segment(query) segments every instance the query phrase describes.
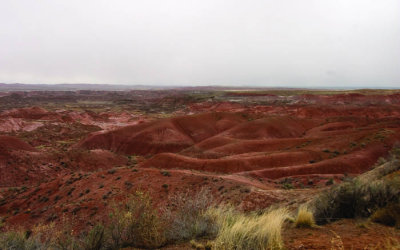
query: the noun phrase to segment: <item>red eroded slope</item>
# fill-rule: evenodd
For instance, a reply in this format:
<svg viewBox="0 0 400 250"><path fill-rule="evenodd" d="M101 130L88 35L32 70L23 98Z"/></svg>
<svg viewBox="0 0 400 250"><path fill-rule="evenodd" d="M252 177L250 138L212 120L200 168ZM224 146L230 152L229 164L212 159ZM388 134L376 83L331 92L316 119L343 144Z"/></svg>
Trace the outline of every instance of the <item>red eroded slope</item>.
<svg viewBox="0 0 400 250"><path fill-rule="evenodd" d="M310 151L301 151L299 152L279 152L268 154L256 154L240 155L217 159L199 159L187 157L176 154L168 153L158 154L141 165L141 167L148 167L180 169L191 169L210 172L223 173L236 173L258 169L268 169L278 167L295 165L301 163L307 163L313 159L318 158L318 154Z"/></svg>
<svg viewBox="0 0 400 250"><path fill-rule="evenodd" d="M9 136L1 136L0 134L0 156L1 157L3 152L5 155L5 153L16 150L31 151L33 152L37 150L28 144L15 137Z"/></svg>
<svg viewBox="0 0 400 250"><path fill-rule="evenodd" d="M131 126L105 133L97 133L82 141L79 146L85 148L101 148L127 154L155 154L153 157L141 163L140 167L149 167L174 169L190 169L224 174L231 173L247 173L254 176L273 179L294 175L360 173L368 169L380 157L386 155L388 151L400 138L400 119L393 117L372 119L363 117L343 116L332 117L328 119L319 119L299 118L282 115L269 115L256 119L247 115L220 113L206 113L204 114L165 119L135 126Z"/></svg>
<svg viewBox="0 0 400 250"><path fill-rule="evenodd" d="M0 186L7 186L14 185L21 182L24 178L28 176L27 174L20 174L21 172L25 172L29 168L28 164L32 162L29 159L32 154L35 155L37 150L26 143L17 138L10 136L0 136Z"/></svg>
<svg viewBox="0 0 400 250"><path fill-rule="evenodd" d="M198 115L170 118L152 122L129 126L119 129L107 132L103 132L95 133L79 143L78 147L89 149L105 149L114 151L119 153L132 154L154 154L164 152L177 152L205 139L215 135L224 131L245 120L241 115L237 114L223 113L207 113Z"/></svg>
<svg viewBox="0 0 400 250"><path fill-rule="evenodd" d="M311 164L299 164L295 166L285 167L286 166L270 169L257 170L248 172L242 174L254 177L273 179L277 179L290 176L307 175L320 174L318 175L330 174L330 175L347 173L352 174L360 174L370 169L376 162L380 156L384 155L387 149L381 144L377 144L366 149L349 154Z"/></svg>
<svg viewBox="0 0 400 250"><path fill-rule="evenodd" d="M15 118L34 119L42 119L52 115L57 115L54 113L48 112L48 111L42 108L38 107L32 107L30 108L22 108L9 110L4 112L0 114L0 117L11 117Z"/></svg>
<svg viewBox="0 0 400 250"><path fill-rule="evenodd" d="M253 121L245 122L227 131L222 134L232 138L241 139L254 139L277 138L292 138L299 137L305 133L305 131L311 128L316 125L316 121L304 119L299 119L286 116L270 116L270 117L259 119Z"/></svg>

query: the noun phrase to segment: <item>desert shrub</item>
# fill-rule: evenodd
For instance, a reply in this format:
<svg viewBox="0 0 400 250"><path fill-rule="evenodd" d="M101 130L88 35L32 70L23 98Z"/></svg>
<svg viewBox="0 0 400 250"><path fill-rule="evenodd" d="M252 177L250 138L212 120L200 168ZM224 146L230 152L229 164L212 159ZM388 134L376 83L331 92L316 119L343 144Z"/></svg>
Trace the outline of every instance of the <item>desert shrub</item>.
<svg viewBox="0 0 400 250"><path fill-rule="evenodd" d="M213 212L217 215L219 227L219 231L214 243L214 247L217 249L282 249L283 245L281 231L284 222L288 216L288 211L284 207L279 209L271 209L259 215L255 214L251 214L247 215L242 213L238 213L230 209L218 209Z"/></svg>
<svg viewBox="0 0 400 250"><path fill-rule="evenodd" d="M73 226L72 222L64 217L62 217L61 220L60 227L56 228L56 224L54 222L46 224L38 224L32 228L32 235L38 239L50 249L70 250L81 249L83 247L79 244L79 240L73 235ZM46 248L40 248L43 249L48 249Z"/></svg>
<svg viewBox="0 0 400 250"><path fill-rule="evenodd" d="M107 171L108 174L112 174L116 173L116 169L114 168L111 169Z"/></svg>
<svg viewBox="0 0 400 250"><path fill-rule="evenodd" d="M170 177L171 175L169 171L163 170L159 172L164 176Z"/></svg>
<svg viewBox="0 0 400 250"><path fill-rule="evenodd" d="M105 229L103 225L99 224L98 224L89 231L88 234L83 237L82 238L81 242L82 248L86 250L100 250L105 248L105 243L106 239L105 234Z"/></svg>
<svg viewBox="0 0 400 250"><path fill-rule="evenodd" d="M372 221L386 225L391 226L396 226L398 229L400 226L400 204L392 204L382 208L381 208L374 212L370 217Z"/></svg>
<svg viewBox="0 0 400 250"><path fill-rule="evenodd" d="M188 240L204 236L215 236L216 232L215 225L215 221L206 213L209 208L215 206L215 201L209 190L203 189L193 195L189 192L186 192L177 194L170 199L170 206L163 211L163 215L168 224L168 227L165 234L168 242L174 242Z"/></svg>
<svg viewBox="0 0 400 250"><path fill-rule="evenodd" d="M333 185L334 184L334 180L335 179L331 178L325 183L327 185L325 186Z"/></svg>
<svg viewBox="0 0 400 250"><path fill-rule="evenodd" d="M14 231L10 231L0 234L0 249L9 250L21 250L46 249L49 247L42 243L38 237L31 236L29 232L21 230L16 230Z"/></svg>
<svg viewBox="0 0 400 250"><path fill-rule="evenodd" d="M369 217L373 212L390 204L399 201L399 189L395 186L393 182L386 180L378 180L365 183L357 179L347 182L346 182L332 188L324 192L314 200L314 205L315 211L314 215L317 223L325 223L342 218Z"/></svg>
<svg viewBox="0 0 400 250"><path fill-rule="evenodd" d="M122 207L114 206L114 210L110 216L111 218L110 225L107 232L110 238L110 243L113 248L127 247L128 246L147 248L155 248L160 246L165 243L164 232L164 225L157 210L153 206L152 201L149 194L138 191L132 195Z"/></svg>
<svg viewBox="0 0 400 250"><path fill-rule="evenodd" d="M365 174L364 174L362 179L365 181L368 181L375 180L387 175L399 170L400 170L400 163L397 159L392 156L392 160L390 160L382 165L374 168L374 169Z"/></svg>
<svg viewBox="0 0 400 250"><path fill-rule="evenodd" d="M283 183L282 186L282 188L287 190L295 188L293 186L293 184L289 183L288 183Z"/></svg>
<svg viewBox="0 0 400 250"><path fill-rule="evenodd" d="M295 227L302 228L309 228L314 226L315 224L313 213L309 209L307 206L304 205L299 207L297 215L294 222L295 223Z"/></svg>

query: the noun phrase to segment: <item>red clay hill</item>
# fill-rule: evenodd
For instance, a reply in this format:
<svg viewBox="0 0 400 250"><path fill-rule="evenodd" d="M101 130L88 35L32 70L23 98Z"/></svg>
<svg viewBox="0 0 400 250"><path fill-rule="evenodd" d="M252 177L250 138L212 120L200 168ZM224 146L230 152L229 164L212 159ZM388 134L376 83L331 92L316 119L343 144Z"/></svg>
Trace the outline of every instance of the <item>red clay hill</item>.
<svg viewBox="0 0 400 250"><path fill-rule="evenodd" d="M223 174L231 174L270 179L294 176L305 176L313 174L333 175L340 174L358 174L369 169L376 162L379 157L385 156L395 143L400 140L400 117L387 117L374 119L356 116L333 116L327 119L317 117L311 118L272 114L268 115L250 115L243 113L212 112L202 114L163 119L138 125L130 126L107 132L97 132L80 142L77 146L86 149L101 149L108 150L121 154L146 156L150 158L139 165L144 168L179 169L195 170Z"/></svg>

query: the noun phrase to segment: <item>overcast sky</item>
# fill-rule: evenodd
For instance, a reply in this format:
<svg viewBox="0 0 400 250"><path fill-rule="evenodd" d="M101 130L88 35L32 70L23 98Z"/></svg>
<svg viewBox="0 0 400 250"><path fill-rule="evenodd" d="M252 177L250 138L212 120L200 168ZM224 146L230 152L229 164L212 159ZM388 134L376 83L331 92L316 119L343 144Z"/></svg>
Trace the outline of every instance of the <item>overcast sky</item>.
<svg viewBox="0 0 400 250"><path fill-rule="evenodd" d="M400 0L273 0L125 0L0 0L0 82L45 83L107 83L161 85L222 85L314 87L400 87Z"/></svg>

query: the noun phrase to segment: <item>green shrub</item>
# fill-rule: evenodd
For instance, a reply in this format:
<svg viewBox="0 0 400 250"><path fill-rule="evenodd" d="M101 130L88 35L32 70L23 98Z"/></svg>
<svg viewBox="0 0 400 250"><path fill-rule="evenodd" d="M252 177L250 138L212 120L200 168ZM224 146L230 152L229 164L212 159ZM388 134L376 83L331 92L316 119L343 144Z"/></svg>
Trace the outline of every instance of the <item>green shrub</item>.
<svg viewBox="0 0 400 250"><path fill-rule="evenodd" d="M289 183L288 183L283 183L282 186L282 188L287 190L295 188L293 186L293 184Z"/></svg>

